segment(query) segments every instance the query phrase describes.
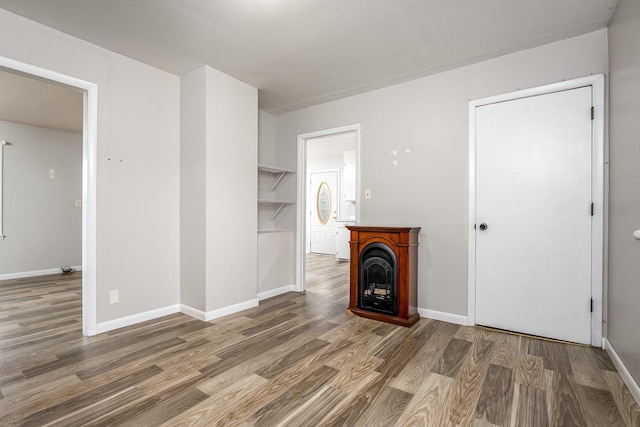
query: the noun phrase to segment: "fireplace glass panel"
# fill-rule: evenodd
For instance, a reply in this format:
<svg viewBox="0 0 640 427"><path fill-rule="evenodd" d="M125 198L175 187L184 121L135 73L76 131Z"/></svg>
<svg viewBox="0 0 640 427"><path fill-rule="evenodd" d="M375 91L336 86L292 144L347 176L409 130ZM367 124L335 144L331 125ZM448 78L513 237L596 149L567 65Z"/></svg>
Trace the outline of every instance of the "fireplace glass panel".
<svg viewBox="0 0 640 427"><path fill-rule="evenodd" d="M397 297L396 264L395 256L392 250L384 244L379 243L375 243L370 245L362 251L360 262L360 308L363 309L393 315L397 314L396 301Z"/></svg>

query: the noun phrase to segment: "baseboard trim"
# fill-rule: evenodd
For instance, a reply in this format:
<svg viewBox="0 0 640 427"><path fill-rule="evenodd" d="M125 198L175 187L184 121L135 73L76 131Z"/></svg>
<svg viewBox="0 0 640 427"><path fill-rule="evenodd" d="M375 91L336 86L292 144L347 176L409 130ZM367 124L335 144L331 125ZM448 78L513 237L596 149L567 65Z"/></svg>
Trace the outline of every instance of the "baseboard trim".
<svg viewBox="0 0 640 427"><path fill-rule="evenodd" d="M202 311L183 304L179 304L179 311L182 313L194 318L198 320L205 321L206 315L206 313Z"/></svg>
<svg viewBox="0 0 640 427"><path fill-rule="evenodd" d="M606 350L623 381L627 386L638 405L640 405L640 386L634 379L631 374L621 360L614 348L609 341L605 337L604 341Z"/></svg>
<svg viewBox="0 0 640 427"><path fill-rule="evenodd" d="M258 306L259 302L258 298L257 298L207 312L202 311L183 304L179 304L179 311L185 314L205 322L251 308Z"/></svg>
<svg viewBox="0 0 640 427"><path fill-rule="evenodd" d="M180 304L169 306L141 313L97 324L96 333L99 334L121 328L129 326L168 315L180 312Z"/></svg>
<svg viewBox="0 0 640 427"><path fill-rule="evenodd" d="M40 270L20 272L14 273L0 274L0 281L3 280L15 279L40 276L56 274L62 274L61 268L60 267L56 268L46 269ZM72 266L70 267L77 271L82 271L82 265L78 266Z"/></svg>
<svg viewBox="0 0 640 427"><path fill-rule="evenodd" d="M418 312L421 317L437 320L460 325L467 325L467 316L458 315L450 313L427 309L422 308L418 308Z"/></svg>
<svg viewBox="0 0 640 427"><path fill-rule="evenodd" d="M297 287L293 284L285 286L279 288L259 293L258 294L258 300L260 301L280 295L289 292L296 291Z"/></svg>

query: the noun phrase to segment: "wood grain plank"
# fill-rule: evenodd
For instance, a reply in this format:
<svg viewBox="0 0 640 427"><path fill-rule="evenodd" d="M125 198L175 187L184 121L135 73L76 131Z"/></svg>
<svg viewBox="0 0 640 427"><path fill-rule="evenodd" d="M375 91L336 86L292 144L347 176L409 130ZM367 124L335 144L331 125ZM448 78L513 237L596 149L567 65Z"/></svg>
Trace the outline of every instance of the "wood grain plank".
<svg viewBox="0 0 640 427"><path fill-rule="evenodd" d="M518 357L518 350L520 341L520 337L512 334L500 334L495 340L493 355L490 363L496 365L501 366L515 370L517 369Z"/></svg>
<svg viewBox="0 0 640 427"><path fill-rule="evenodd" d="M312 339L301 346L296 348L273 362L268 366L257 371L257 374L265 378L270 379L275 377L288 369L292 365L312 354L329 345L328 341L317 339Z"/></svg>
<svg viewBox="0 0 640 427"><path fill-rule="evenodd" d="M437 422L443 424L449 424L457 426L469 425L472 423L484 380L489 366L489 362L492 354L493 342L480 339L479 341L474 341L468 355L463 359L463 363L454 379L451 391L440 412Z"/></svg>
<svg viewBox="0 0 640 427"><path fill-rule="evenodd" d="M517 406L517 412L516 425L523 427L544 427L549 425L547 409L546 394L544 390L524 385L519 385L519 398Z"/></svg>
<svg viewBox="0 0 640 427"><path fill-rule="evenodd" d="M151 366L129 376L117 380L110 384L106 384L100 387L95 388L88 393L72 398L63 402L41 410L27 416L19 420L18 423L24 426L38 426L62 417L66 414L71 412L76 411L85 406L93 404L106 398L111 394L119 392L145 379L161 372L161 369L155 366Z"/></svg>
<svg viewBox="0 0 640 427"><path fill-rule="evenodd" d="M527 354L519 354L518 359L515 379L518 384L541 389L545 389L544 376L544 363L542 357L534 356Z"/></svg>
<svg viewBox="0 0 640 427"><path fill-rule="evenodd" d="M424 381L417 390L398 420L395 426L410 427L419 427L433 425L438 416L439 410L448 399L454 380L449 377L433 373L429 373Z"/></svg>
<svg viewBox="0 0 640 427"><path fill-rule="evenodd" d="M603 376L591 349L587 347L571 346L567 346L567 350L571 367L572 367L573 377L576 383L581 385L608 391L608 386Z"/></svg>
<svg viewBox="0 0 640 427"><path fill-rule="evenodd" d="M603 375L609 387L609 390L624 421L626 426L640 426L640 409L634 399L624 382L618 373L613 371L604 371Z"/></svg>
<svg viewBox="0 0 640 427"><path fill-rule="evenodd" d="M359 387L359 384L361 380L369 376L369 374L378 368L384 361L379 358L365 354L359 357L352 359L350 363L342 368L338 374L328 383L333 387L347 393L352 392Z"/></svg>
<svg viewBox="0 0 640 427"><path fill-rule="evenodd" d="M332 410L322 421L319 425L334 426L351 426L368 410L375 398L389 381L388 378L374 371L370 373L360 381L359 386L339 403Z"/></svg>
<svg viewBox="0 0 640 427"><path fill-rule="evenodd" d="M603 426L620 427L624 427L625 423L610 392L577 384L578 396L584 413L584 417L587 427L599 427Z"/></svg>
<svg viewBox="0 0 640 427"><path fill-rule="evenodd" d="M92 405L81 408L77 411L73 412L55 420L55 425L73 427L90 425L93 421L111 413L121 407L144 397L144 393L134 387L130 387L118 393L108 396L104 399Z"/></svg>
<svg viewBox="0 0 640 427"><path fill-rule="evenodd" d="M236 405L240 405L252 392L265 386L269 381L255 374L251 374L244 377L224 388L222 388L213 393L205 400L194 406L182 413L175 416L162 424L162 426L169 427L180 427L210 425L215 425L221 420L227 417L227 413L233 409Z"/></svg>
<svg viewBox="0 0 640 427"><path fill-rule="evenodd" d="M572 426L581 427L586 425L585 419L577 397L577 386L570 377L563 373L549 370L545 370L545 384L547 392L547 407L549 425L553 427L558 426Z"/></svg>
<svg viewBox="0 0 640 427"><path fill-rule="evenodd" d="M490 364L488 368L476 409L475 418L500 426L509 426L511 419L511 406L513 398L514 375L512 369Z"/></svg>
<svg viewBox="0 0 640 427"><path fill-rule="evenodd" d="M526 337L521 337L521 345L525 348L525 352L531 355L542 357L545 369L555 371L565 375L572 375L573 373L570 363L567 349L568 345L562 343Z"/></svg>
<svg viewBox="0 0 640 427"><path fill-rule="evenodd" d="M418 353L410 360L404 364L404 367L392 381L391 386L414 395L424 380L429 376L436 362L440 360L446 347L460 326L449 323L434 321L432 323L434 330L429 329L424 332L428 335L428 339Z"/></svg>
<svg viewBox="0 0 640 427"><path fill-rule="evenodd" d="M413 395L391 387L384 386L367 410L353 425L367 427L375 425L394 425L401 416Z"/></svg>
<svg viewBox="0 0 640 427"><path fill-rule="evenodd" d="M265 425L274 425L282 419L286 418L287 414L301 403L313 395L323 386L339 373L337 370L326 366L323 366L316 370L289 389L286 392L270 402L255 413L248 421L251 423Z"/></svg>
<svg viewBox="0 0 640 427"><path fill-rule="evenodd" d="M324 386L314 395L287 416L280 424L281 426L299 427L314 426L321 425L321 421L337 405L347 396L347 393L329 386Z"/></svg>
<svg viewBox="0 0 640 427"><path fill-rule="evenodd" d="M456 377L472 345L469 341L452 338L445 348L441 358L437 362L433 369L433 372L442 375L448 376L452 378Z"/></svg>

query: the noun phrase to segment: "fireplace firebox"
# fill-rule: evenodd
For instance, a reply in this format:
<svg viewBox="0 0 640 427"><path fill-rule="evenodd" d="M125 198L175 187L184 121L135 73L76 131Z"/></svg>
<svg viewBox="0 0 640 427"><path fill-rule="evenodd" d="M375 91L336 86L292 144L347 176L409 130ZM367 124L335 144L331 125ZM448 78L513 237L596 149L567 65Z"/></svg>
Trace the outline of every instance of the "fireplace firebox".
<svg viewBox="0 0 640 427"><path fill-rule="evenodd" d="M417 268L419 227L391 227L347 226L351 233L350 244L351 253L350 276L350 298L348 312L364 317L404 326L411 326L419 320L417 309Z"/></svg>
<svg viewBox="0 0 640 427"><path fill-rule="evenodd" d="M397 315L397 264L395 255L391 249L386 244L377 242L370 244L364 248L361 253L359 263L359 267L361 274L359 276L359 303L358 307L365 310L369 310L395 316Z"/></svg>

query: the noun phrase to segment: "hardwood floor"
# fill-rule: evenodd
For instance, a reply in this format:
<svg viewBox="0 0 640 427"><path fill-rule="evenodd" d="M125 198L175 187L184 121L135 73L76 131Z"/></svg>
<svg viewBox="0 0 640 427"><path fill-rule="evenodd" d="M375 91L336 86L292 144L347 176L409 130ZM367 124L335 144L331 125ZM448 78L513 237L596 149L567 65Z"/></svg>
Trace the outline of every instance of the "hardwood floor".
<svg viewBox="0 0 640 427"><path fill-rule="evenodd" d="M310 256L308 262L306 294L289 293L262 302L259 307L206 323L179 313L94 337L81 337L80 274L60 275L0 282L0 425L55 426L253 426L334 426L640 426L640 410L603 350L568 345L423 319L410 329L346 315L349 263L337 263L332 257Z"/></svg>

